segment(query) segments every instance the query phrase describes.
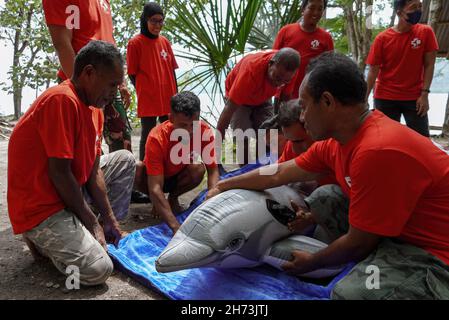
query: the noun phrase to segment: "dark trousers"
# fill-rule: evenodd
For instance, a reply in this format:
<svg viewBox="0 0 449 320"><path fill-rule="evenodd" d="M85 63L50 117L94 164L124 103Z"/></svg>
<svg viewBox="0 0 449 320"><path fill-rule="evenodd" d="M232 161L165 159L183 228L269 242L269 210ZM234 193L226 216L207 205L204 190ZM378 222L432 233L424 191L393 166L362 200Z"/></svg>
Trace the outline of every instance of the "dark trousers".
<svg viewBox="0 0 449 320"><path fill-rule="evenodd" d="M378 99L374 99L374 104L375 108L382 112L387 116L392 119L400 122L401 116L402 114L404 116L407 126L417 132L426 137L430 137L428 116L427 113L424 117L418 116L416 108L416 100L412 101L398 101Z"/></svg>
<svg viewBox="0 0 449 320"><path fill-rule="evenodd" d="M139 149L139 158L142 162L143 161L145 154L145 147L147 139L148 136L151 130L156 126L157 120L158 117L142 117L141 120L141 135ZM164 115L166 116L159 116L159 123L162 123L168 120L168 115Z"/></svg>

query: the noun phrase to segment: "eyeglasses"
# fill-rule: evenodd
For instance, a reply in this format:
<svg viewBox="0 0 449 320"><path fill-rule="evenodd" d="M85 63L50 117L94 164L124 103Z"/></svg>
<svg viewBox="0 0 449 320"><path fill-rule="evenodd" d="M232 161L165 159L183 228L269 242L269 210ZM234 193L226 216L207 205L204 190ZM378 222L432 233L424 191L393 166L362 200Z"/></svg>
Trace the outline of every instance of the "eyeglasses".
<svg viewBox="0 0 449 320"><path fill-rule="evenodd" d="M157 24L161 26L164 26L165 25L165 21L163 19L159 20L149 19L148 22L153 25L157 25Z"/></svg>

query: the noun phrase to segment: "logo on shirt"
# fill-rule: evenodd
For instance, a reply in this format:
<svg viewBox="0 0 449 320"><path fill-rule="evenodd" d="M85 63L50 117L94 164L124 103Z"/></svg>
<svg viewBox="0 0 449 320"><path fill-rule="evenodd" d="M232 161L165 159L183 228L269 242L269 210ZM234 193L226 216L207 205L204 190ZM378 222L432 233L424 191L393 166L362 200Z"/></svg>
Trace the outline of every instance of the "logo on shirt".
<svg viewBox="0 0 449 320"><path fill-rule="evenodd" d="M163 59L166 60L168 59L168 53L163 49L160 54Z"/></svg>
<svg viewBox="0 0 449 320"><path fill-rule="evenodd" d="M350 177L348 176L344 178L346 179L345 180L348 186L351 187L352 186L352 182Z"/></svg>
<svg viewBox="0 0 449 320"><path fill-rule="evenodd" d="M319 40L313 40L311 43L311 48L315 50L319 48L320 43Z"/></svg>
<svg viewBox="0 0 449 320"><path fill-rule="evenodd" d="M416 38L412 40L411 43L413 49L417 49L420 48L422 41L418 38Z"/></svg>
<svg viewBox="0 0 449 320"><path fill-rule="evenodd" d="M106 14L109 14L110 13L110 9L109 5L106 0L98 0L99 5L102 7Z"/></svg>

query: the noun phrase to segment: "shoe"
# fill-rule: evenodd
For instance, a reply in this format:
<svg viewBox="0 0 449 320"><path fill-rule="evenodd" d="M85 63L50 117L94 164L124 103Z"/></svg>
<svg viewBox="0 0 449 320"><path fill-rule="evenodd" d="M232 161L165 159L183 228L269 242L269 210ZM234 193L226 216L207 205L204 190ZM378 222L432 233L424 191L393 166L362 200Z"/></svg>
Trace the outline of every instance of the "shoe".
<svg viewBox="0 0 449 320"><path fill-rule="evenodd" d="M135 190L133 190L131 196L131 203L151 203L151 199L145 194L139 191Z"/></svg>

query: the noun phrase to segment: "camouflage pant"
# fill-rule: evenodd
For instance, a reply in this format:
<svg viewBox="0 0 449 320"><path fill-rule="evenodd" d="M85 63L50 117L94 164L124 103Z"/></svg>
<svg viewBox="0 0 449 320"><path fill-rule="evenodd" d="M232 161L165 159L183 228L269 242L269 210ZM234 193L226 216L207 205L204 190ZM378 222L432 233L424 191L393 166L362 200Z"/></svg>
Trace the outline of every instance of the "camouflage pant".
<svg viewBox="0 0 449 320"><path fill-rule="evenodd" d="M109 200L115 216L117 220L121 220L125 218L128 213L131 196L135 175L136 163L133 154L126 150L121 150L101 156L100 161L100 167L103 172L106 185L108 198Z"/></svg>
<svg viewBox="0 0 449 320"><path fill-rule="evenodd" d="M27 239L31 241L42 254L50 258L58 270L65 275L67 266L74 266L79 267L80 283L86 285L95 285L104 283L112 272L113 268L112 262L103 248L83 225L74 213L66 209L53 215L36 227L24 234ZM132 154L124 149L101 157L100 166L103 172L108 194L113 211L118 219L124 218L128 212L135 171L135 160ZM86 202L92 201L85 191Z"/></svg>
<svg viewBox="0 0 449 320"><path fill-rule="evenodd" d="M62 210L49 218L36 227L24 234L25 237L33 243L41 254L49 258L61 273L68 275L67 269L70 265L77 267L79 271L79 282L84 285L96 285L104 283L111 274L113 270L113 264L107 253L99 243L77 218L75 214L67 210Z"/></svg>
<svg viewBox="0 0 449 320"><path fill-rule="evenodd" d="M350 273L337 283L332 293L332 299L349 299L353 300L370 299L449 299L449 266L439 259L422 249L412 245L404 243L396 239L385 238L380 243L376 250L352 269ZM319 225L316 230L314 237L322 241L329 243L347 233L349 226L348 220L349 202L338 186L332 185L327 185L317 189L305 200Z"/></svg>

